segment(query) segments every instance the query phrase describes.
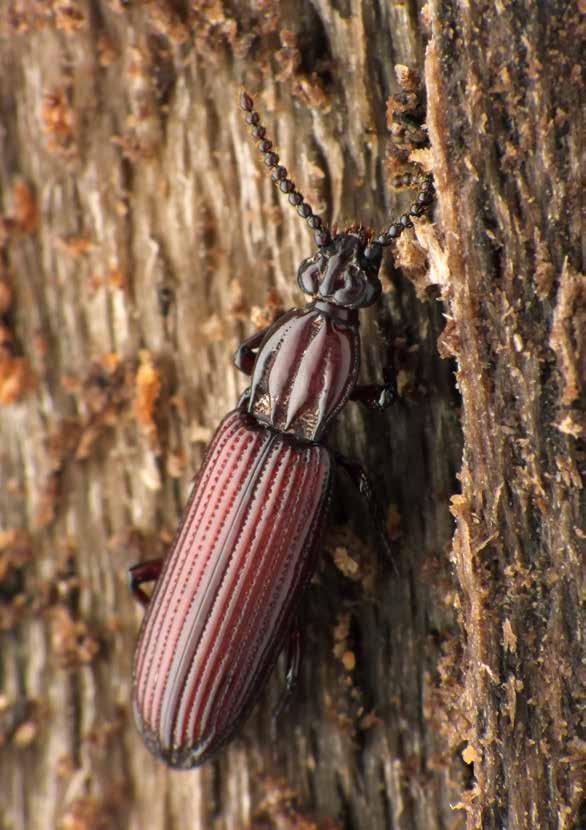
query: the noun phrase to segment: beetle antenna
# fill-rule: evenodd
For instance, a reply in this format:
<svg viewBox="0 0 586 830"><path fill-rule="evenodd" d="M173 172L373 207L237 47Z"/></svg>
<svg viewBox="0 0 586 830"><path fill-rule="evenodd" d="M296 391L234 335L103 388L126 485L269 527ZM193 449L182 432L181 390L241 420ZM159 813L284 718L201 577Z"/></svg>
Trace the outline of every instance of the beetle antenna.
<svg viewBox="0 0 586 830"><path fill-rule="evenodd" d="M382 233L374 239L380 246L388 246L395 238L396 240L406 228L413 227L413 223L411 219L414 216L418 217L424 214L432 203L435 196L435 192L432 175L427 173L422 172L419 176L414 178L410 176L408 184L419 187L418 193L413 203L407 212L403 214Z"/></svg>
<svg viewBox="0 0 586 830"><path fill-rule="evenodd" d="M246 91L242 91L240 97L240 106L246 112L245 121L250 126L252 137L257 140L257 148L263 155L265 165L273 171L271 177L282 193L287 194L289 203L297 209L297 213L303 218L314 232L316 244L320 247L328 244L331 239L330 233L318 215L314 214L310 205L304 201L303 195L297 190L285 167L279 164L280 159L278 154L273 151L273 143L266 138L266 129L260 122L260 114L254 110L254 103L252 98Z"/></svg>

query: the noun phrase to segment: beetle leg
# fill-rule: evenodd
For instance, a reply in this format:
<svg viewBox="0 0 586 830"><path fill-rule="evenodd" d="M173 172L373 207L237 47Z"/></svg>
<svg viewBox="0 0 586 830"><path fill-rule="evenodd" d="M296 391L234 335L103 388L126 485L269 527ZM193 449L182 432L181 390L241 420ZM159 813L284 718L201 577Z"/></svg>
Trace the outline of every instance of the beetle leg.
<svg viewBox="0 0 586 830"><path fill-rule="evenodd" d="M377 384L361 385L355 386L349 397L352 400L361 402L370 409L378 410L382 410L386 408L396 401L397 397L396 374L394 369L386 367L383 371L383 384Z"/></svg>
<svg viewBox="0 0 586 830"><path fill-rule="evenodd" d="M250 397L251 391L251 387L247 387L242 394L238 402L237 407L242 410L247 408L247 403Z"/></svg>
<svg viewBox="0 0 586 830"><path fill-rule="evenodd" d="M255 350L259 347L269 327L261 329L242 342L235 353L233 359L236 368L248 375L252 374L253 369L256 356Z"/></svg>
<svg viewBox="0 0 586 830"><path fill-rule="evenodd" d="M286 694L289 696L293 693L298 681L302 654L302 633L297 619L290 633L287 648Z"/></svg>
<svg viewBox="0 0 586 830"><path fill-rule="evenodd" d="M272 715L275 720L280 716L285 709L290 699L297 684L298 679L302 653L302 632L298 620L296 620L288 636L286 648L286 661L287 665L285 686L276 705L273 710Z"/></svg>
<svg viewBox="0 0 586 830"><path fill-rule="evenodd" d="M367 507L386 556L390 561L397 572L397 567L385 527L384 512L367 475L362 466L357 462L347 458L337 452L335 456L337 462L343 467L360 493Z"/></svg>
<svg viewBox="0 0 586 830"><path fill-rule="evenodd" d="M143 583L155 581L159 577L164 560L160 558L139 563L131 567L128 572L128 579L129 587L137 601L144 607L148 605L150 598L141 587Z"/></svg>

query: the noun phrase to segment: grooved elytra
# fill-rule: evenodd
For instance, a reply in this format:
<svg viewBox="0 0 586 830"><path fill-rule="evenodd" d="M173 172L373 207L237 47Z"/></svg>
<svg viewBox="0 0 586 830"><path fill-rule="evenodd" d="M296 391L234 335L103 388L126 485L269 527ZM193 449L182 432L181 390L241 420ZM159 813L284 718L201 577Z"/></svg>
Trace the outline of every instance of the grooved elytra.
<svg viewBox="0 0 586 830"><path fill-rule="evenodd" d="M249 416L237 410L226 417L216 435L144 619L135 656L134 688L136 720L150 747L173 766L191 766L205 760L229 739L256 700L257 693L283 644L300 591L314 572L317 550L316 541L321 530L329 493L331 464L328 450L316 445L295 446L287 436L255 426Z"/></svg>

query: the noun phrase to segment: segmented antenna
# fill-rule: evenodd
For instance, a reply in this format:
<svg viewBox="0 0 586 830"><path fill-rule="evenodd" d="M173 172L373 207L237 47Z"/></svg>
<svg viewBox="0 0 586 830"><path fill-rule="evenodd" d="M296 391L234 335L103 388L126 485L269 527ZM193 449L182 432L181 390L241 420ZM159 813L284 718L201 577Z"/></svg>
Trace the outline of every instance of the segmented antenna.
<svg viewBox="0 0 586 830"><path fill-rule="evenodd" d="M324 226L320 217L313 213L311 206L305 202L301 193L296 190L293 180L289 178L287 169L279 163L279 155L272 150L274 144L266 138L266 129L260 122L260 114L254 110L254 101L247 92L242 91L240 98L240 106L246 113L246 123L250 126L252 137L257 140L257 148L263 154L265 166L272 170L272 180L284 194L288 194L289 202L314 231L315 240L318 247L323 247L331 241L330 231ZM412 217L419 217L425 213L434 200L435 193L432 175L423 172L417 175L407 173L395 180L394 184L406 187L418 187L418 193L408 211L404 213L383 232L370 242L369 248L374 252L373 243L385 247L398 238L405 229L413 226Z"/></svg>
<svg viewBox="0 0 586 830"><path fill-rule="evenodd" d="M314 232L315 241L319 248L328 244L331 240L330 231L324 226L320 217L314 213L310 205L304 201L303 195L296 189L293 180L289 178L287 169L279 163L280 159L278 154L272 150L274 144L266 138L266 129L260 122L260 114L254 110L254 102L250 95L243 90L240 96L240 106L247 113L245 119L251 130L252 137L257 140L257 148L263 154L265 165L273 171L271 177L282 193L287 194L289 203L297 209L297 213L303 218Z"/></svg>
<svg viewBox="0 0 586 830"><path fill-rule="evenodd" d="M416 176L409 173L394 181L395 186L400 185L407 187L419 187L415 200L407 212L403 214L382 233L376 237L375 242L384 247L389 245L393 240L397 239L406 228L413 227L412 217L418 217L424 214L434 200L435 193L432 174L422 173Z"/></svg>

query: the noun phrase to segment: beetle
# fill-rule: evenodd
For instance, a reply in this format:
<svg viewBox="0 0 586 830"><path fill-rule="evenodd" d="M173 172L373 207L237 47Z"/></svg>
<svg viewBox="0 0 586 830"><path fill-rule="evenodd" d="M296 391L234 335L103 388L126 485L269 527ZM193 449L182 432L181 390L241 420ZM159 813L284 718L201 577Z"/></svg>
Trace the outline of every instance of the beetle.
<svg viewBox="0 0 586 830"><path fill-rule="evenodd" d="M392 376L385 373L383 384L359 386L360 349L359 310L375 303L382 292L378 273L384 248L429 207L434 194L430 175L418 176L419 193L410 210L379 236L355 226L333 235L303 199L273 149L250 96L243 91L239 102L274 182L314 232L316 251L298 268L297 283L310 300L305 307L291 309L270 326L249 337L235 354L235 366L252 378L238 405L221 422L209 446L169 552L164 559L141 563L130 569L130 586L146 609L134 656L132 687L134 718L150 752L173 768L186 769L200 765L218 753L250 713L283 648L288 649L288 685L292 685L299 661L299 635L294 620L298 601L315 570L331 494L334 456L323 442L329 426L348 400L359 400L376 410L388 406L393 399ZM367 479L357 464L342 462L377 513ZM157 581L150 599L141 586L147 581Z"/></svg>

